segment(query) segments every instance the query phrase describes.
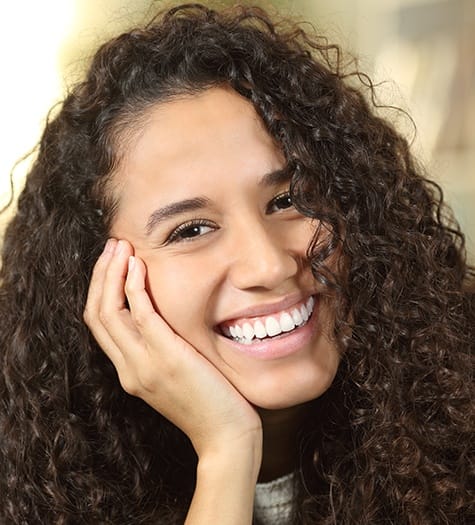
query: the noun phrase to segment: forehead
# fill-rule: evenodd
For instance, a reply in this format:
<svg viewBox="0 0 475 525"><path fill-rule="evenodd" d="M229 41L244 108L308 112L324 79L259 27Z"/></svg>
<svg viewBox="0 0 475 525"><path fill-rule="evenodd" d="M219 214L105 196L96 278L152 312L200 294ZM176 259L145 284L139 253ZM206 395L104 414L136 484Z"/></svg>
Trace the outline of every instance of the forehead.
<svg viewBox="0 0 475 525"><path fill-rule="evenodd" d="M160 184L163 188L207 180L211 177L216 181L224 177L229 178L247 174L261 175L279 168L284 162L283 156L273 138L268 134L262 121L249 101L231 89L218 87L209 89L196 95L177 98L149 108L138 129L133 133L118 171L115 175L115 186L121 190L133 191L132 186L142 186L138 190L143 192L146 186Z"/></svg>

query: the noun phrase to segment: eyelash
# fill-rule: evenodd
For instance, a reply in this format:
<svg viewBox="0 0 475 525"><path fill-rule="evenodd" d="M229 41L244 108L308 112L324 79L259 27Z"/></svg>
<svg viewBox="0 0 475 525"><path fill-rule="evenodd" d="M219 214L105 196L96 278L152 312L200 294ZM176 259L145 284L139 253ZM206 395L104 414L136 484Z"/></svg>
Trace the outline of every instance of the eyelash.
<svg viewBox="0 0 475 525"><path fill-rule="evenodd" d="M166 244L169 244L181 242L190 242L199 237L200 237L206 234L201 234L186 236L185 232L191 232L192 228L207 227L215 230L219 228L213 223L207 220L201 219L193 219L180 225L171 232L166 241ZM285 191L273 198L266 207L266 214L276 213L276 212L289 209L293 206L289 191ZM286 200L285 206L273 211L273 207L285 198Z"/></svg>
<svg viewBox="0 0 475 525"><path fill-rule="evenodd" d="M199 219L193 219L182 224L175 228L168 237L166 243L183 242L189 242L196 238L202 235L192 235L188 237L184 235L187 230L190 231L194 228L203 227L207 227L216 229L218 227L210 221Z"/></svg>

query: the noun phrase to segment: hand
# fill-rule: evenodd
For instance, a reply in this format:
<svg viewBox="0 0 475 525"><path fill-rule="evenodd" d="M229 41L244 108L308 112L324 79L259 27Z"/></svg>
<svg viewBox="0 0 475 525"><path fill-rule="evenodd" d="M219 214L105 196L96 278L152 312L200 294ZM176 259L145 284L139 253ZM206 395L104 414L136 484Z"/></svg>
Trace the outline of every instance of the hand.
<svg viewBox="0 0 475 525"><path fill-rule="evenodd" d="M84 316L85 321L99 344L115 366L121 384L125 391L142 399L166 417L188 435L199 457L215 455L240 446L250 448L249 452L260 464L260 452L262 433L260 418L250 404L208 360L176 333L169 326L154 308L145 287L146 267L141 259L133 256L133 249L127 241L110 239L95 266L90 285Z"/></svg>

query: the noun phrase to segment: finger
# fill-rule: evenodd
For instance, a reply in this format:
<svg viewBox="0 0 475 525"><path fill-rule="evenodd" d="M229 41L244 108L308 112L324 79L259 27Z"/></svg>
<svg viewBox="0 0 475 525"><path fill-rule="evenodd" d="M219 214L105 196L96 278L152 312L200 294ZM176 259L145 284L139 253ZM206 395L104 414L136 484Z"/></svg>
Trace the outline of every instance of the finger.
<svg viewBox="0 0 475 525"><path fill-rule="evenodd" d="M102 313L106 314L110 312L114 313L125 308L125 299L124 286L127 273L128 258L133 252L132 246L126 240L119 240L116 245L113 255L106 268L103 280L103 291L101 297L101 301L100 308Z"/></svg>
<svg viewBox="0 0 475 525"><path fill-rule="evenodd" d="M98 325L92 332L95 339L99 345L102 350L110 360L113 364L120 376L120 371L125 368L125 360L123 354L107 330L102 326L102 325Z"/></svg>
<svg viewBox="0 0 475 525"><path fill-rule="evenodd" d="M117 239L108 239L102 252L93 269L85 307L84 316L87 325L89 326L89 321L94 321L97 317L100 302L102 295L104 277L108 266L113 256L117 243Z"/></svg>
<svg viewBox="0 0 475 525"><path fill-rule="evenodd" d="M152 303L145 286L146 268L142 260L138 257L130 256L128 260L128 272L125 284L125 291L126 295L134 322L141 333L145 330L144 336L147 336L146 328L151 324L158 323L159 328L165 328L170 329L156 311ZM153 332L156 333L156 326Z"/></svg>
<svg viewBox="0 0 475 525"><path fill-rule="evenodd" d="M100 308L104 286L104 281L108 266L113 258L117 244L117 240L112 238L107 241L103 251L96 263L93 270L88 292L84 313L84 320L99 345L106 354L111 360L116 368L122 367L123 361L122 355L100 320Z"/></svg>
<svg viewBox="0 0 475 525"><path fill-rule="evenodd" d="M143 345L142 337L136 328L125 302L126 297L124 287L128 269L128 259L134 250L126 240L119 240L116 245L116 249L105 270L103 278L103 284L98 311L98 317L102 327L97 328L97 337L101 339L104 349L114 363L121 363L131 355L140 355Z"/></svg>
<svg viewBox="0 0 475 525"><path fill-rule="evenodd" d="M175 333L155 309L145 286L146 268L144 263L139 257L131 256L129 258L128 273L125 285L125 291L129 304L131 316L135 325L146 341L159 348L170 348L171 345L176 346L178 337ZM168 351L163 354L169 355ZM155 345L152 343L160 343Z"/></svg>

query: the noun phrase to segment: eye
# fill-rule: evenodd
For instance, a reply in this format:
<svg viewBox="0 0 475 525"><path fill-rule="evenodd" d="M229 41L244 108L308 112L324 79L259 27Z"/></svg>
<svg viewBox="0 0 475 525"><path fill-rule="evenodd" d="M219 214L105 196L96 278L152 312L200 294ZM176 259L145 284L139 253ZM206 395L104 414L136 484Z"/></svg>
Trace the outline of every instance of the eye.
<svg viewBox="0 0 475 525"><path fill-rule="evenodd" d="M206 234L216 230L217 228L215 225L207 221L201 220L192 220L180 225L171 232L166 241L166 243L186 242L191 241Z"/></svg>
<svg viewBox="0 0 475 525"><path fill-rule="evenodd" d="M273 213L281 210L285 210L293 207L292 198L291 200L290 192L286 191L278 195L271 200L267 207L267 213Z"/></svg>

